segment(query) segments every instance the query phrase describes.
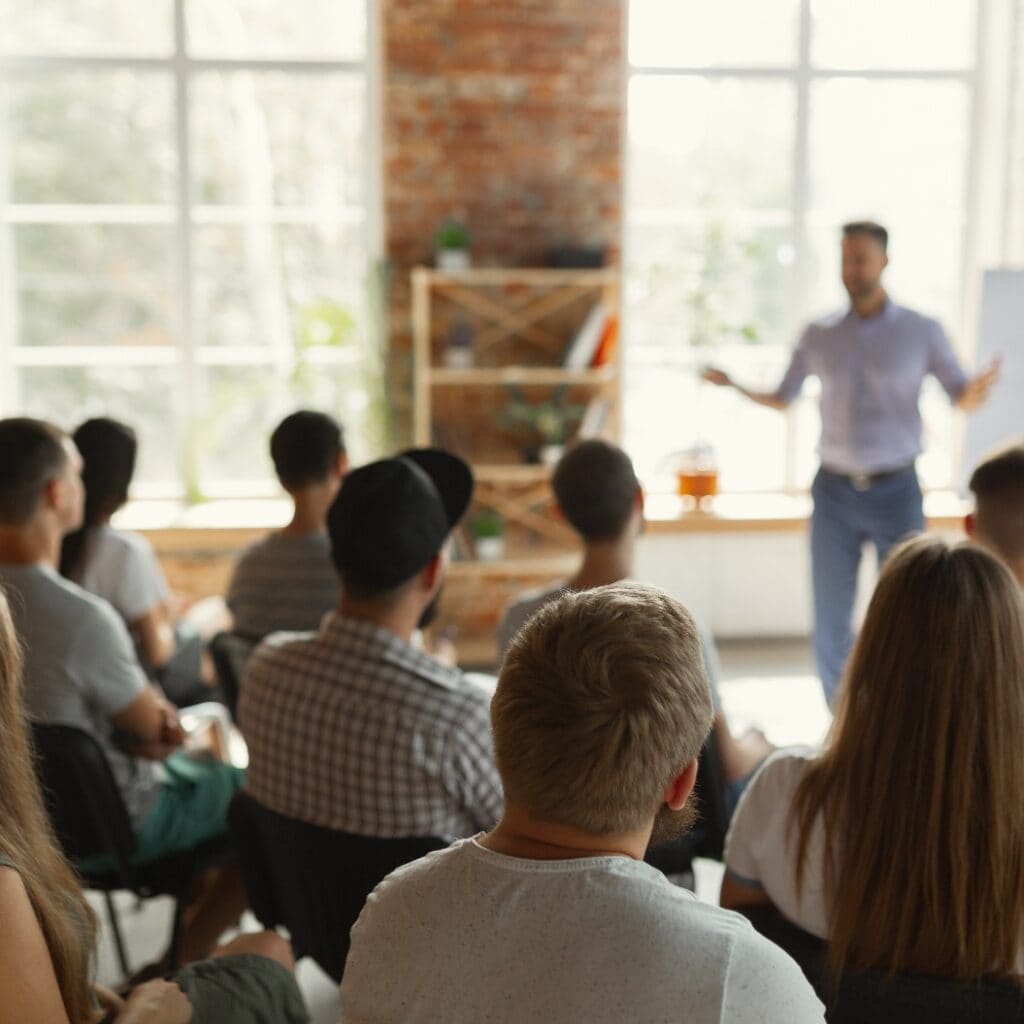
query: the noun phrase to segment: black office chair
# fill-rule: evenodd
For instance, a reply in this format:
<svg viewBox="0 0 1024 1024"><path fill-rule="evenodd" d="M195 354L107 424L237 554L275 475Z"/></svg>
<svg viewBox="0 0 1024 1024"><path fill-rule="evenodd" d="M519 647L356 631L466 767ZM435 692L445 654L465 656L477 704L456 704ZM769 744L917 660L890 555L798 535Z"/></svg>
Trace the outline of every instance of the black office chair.
<svg viewBox="0 0 1024 1024"><path fill-rule="evenodd" d="M774 907L752 906L739 909L760 933L787 952L801 968L826 1007L826 1018L829 1024L908 1024L919 1021L935 1024L1021 1024L1024 1020L1024 989L1011 982L999 979L984 979L967 985L939 977L916 975L898 975L890 979L884 971L844 972L836 985L825 967L826 943L783 918Z"/></svg>
<svg viewBox="0 0 1024 1024"><path fill-rule="evenodd" d="M223 698L233 720L237 721L237 707L242 677L247 660L257 645L257 641L231 631L223 631L214 635L207 645L214 667Z"/></svg>
<svg viewBox="0 0 1024 1024"><path fill-rule="evenodd" d="M202 873L229 860L235 854L232 836L226 835L142 865L131 863L137 844L131 822L107 760L98 742L88 733L72 726L32 723L37 773L53 828L67 857L73 861L107 854L116 866L110 871L80 872L86 888L103 892L121 970L126 978L131 974L119 919L112 898L113 891L128 890L141 899L167 894L175 899L169 948L169 969L178 967L182 921L194 880Z"/></svg>
<svg viewBox="0 0 1024 1024"><path fill-rule="evenodd" d="M694 791L699 818L693 829L678 839L648 849L644 860L666 874L680 876L692 876L694 857L703 857L720 861L723 856L725 838L729 823L727 800L727 786L715 735L712 730L699 755L697 780Z"/></svg>
<svg viewBox="0 0 1024 1024"><path fill-rule="evenodd" d="M275 813L243 791L235 795L228 816L240 853L243 878L253 913L265 928L287 927L296 959L309 955L338 984L341 980L349 947L349 933L371 891L386 875L402 865L448 845L434 836L384 839L356 835L312 825Z"/></svg>

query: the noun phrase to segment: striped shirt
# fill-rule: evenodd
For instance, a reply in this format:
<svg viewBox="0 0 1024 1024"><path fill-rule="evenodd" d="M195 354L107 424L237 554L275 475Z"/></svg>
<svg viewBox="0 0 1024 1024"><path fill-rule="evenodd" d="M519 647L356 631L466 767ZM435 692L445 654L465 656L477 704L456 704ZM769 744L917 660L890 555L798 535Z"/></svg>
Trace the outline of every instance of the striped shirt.
<svg viewBox="0 0 1024 1024"><path fill-rule="evenodd" d="M309 631L318 628L324 615L336 607L339 599L339 580L331 560L329 540L325 533L293 535L274 532L248 547L240 557L230 584L226 601L234 617L236 632L255 641L277 631Z"/></svg>
<svg viewBox="0 0 1024 1024"><path fill-rule="evenodd" d="M489 694L469 681L458 669L448 668L380 626L334 613L327 616L318 632L311 634L278 634L265 640L251 657L240 689L239 721L250 752L246 788L260 803L287 817L350 833L385 838L432 836L448 840L493 827L503 808L502 790L493 759L489 718Z"/></svg>

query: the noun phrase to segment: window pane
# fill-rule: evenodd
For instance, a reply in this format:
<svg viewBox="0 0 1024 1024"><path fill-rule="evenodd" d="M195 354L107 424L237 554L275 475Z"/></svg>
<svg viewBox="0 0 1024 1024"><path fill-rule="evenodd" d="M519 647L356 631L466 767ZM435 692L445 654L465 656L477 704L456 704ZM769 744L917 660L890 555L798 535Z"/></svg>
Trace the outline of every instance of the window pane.
<svg viewBox="0 0 1024 1024"><path fill-rule="evenodd" d="M136 56L168 54L174 46L171 0L145 0L145 15L140 14L140 0L0 0L0 52L17 54L70 55L127 54Z"/></svg>
<svg viewBox="0 0 1024 1024"><path fill-rule="evenodd" d="M793 252L791 212L794 93L788 82L642 77L631 81L625 307L626 342L625 439L641 474L657 486L653 475L664 469L666 454L711 439L722 468L721 485L732 489L757 490L784 486L785 420L736 403L699 382L698 370L705 363L722 362L753 387L774 382L788 350Z"/></svg>
<svg viewBox="0 0 1024 1024"><path fill-rule="evenodd" d="M274 225L264 221L243 225L206 225L196 230L196 336L200 345L259 345L291 352L307 306L330 301L354 324L362 313L367 262L364 235L360 228L328 225Z"/></svg>
<svg viewBox="0 0 1024 1024"><path fill-rule="evenodd" d="M629 86L629 189L632 208L667 207L694 209L788 209L791 199L794 92L788 83L728 79L715 81L694 77L634 77Z"/></svg>
<svg viewBox="0 0 1024 1024"><path fill-rule="evenodd" d="M11 200L16 203L167 203L173 200L176 164L173 142L173 84L170 75L158 72L115 71L38 72L13 75L8 79L9 127L12 149Z"/></svg>
<svg viewBox="0 0 1024 1024"><path fill-rule="evenodd" d="M195 81L191 111L195 144L194 199L201 204L227 204L264 208L276 205L298 205L330 210L363 203L365 153L363 76L338 73L287 75L280 72L241 72L201 74Z"/></svg>
<svg viewBox="0 0 1024 1024"><path fill-rule="evenodd" d="M185 0L188 44L191 56L245 58L335 59L358 60L364 56L366 43L366 0L294 0L290 4L277 0Z"/></svg>
<svg viewBox="0 0 1024 1024"><path fill-rule="evenodd" d="M969 89L958 83L839 79L816 84L812 91L811 122L811 205L814 210L839 211L854 210L883 219L900 210L928 211L948 217L962 208L967 145Z"/></svg>
<svg viewBox="0 0 1024 1024"><path fill-rule="evenodd" d="M976 16L974 0L876 0L812 0L812 61L820 66L843 68L906 68L967 68L973 61Z"/></svg>
<svg viewBox="0 0 1024 1024"><path fill-rule="evenodd" d="M285 375L271 367L234 366L205 368L201 378L200 409L197 421L201 492L206 496L253 495L275 493L278 489L268 451L270 433L282 417L299 407L314 407L336 416L358 440L367 425L368 408L362 379L349 365L316 367L315 373ZM365 455L357 446L354 457Z"/></svg>
<svg viewBox="0 0 1024 1024"><path fill-rule="evenodd" d="M28 346L61 345L108 345L130 346L173 345L175 316L174 229L168 226L134 226L85 224L25 225L13 227L15 277L18 299L19 343Z"/></svg>
<svg viewBox="0 0 1024 1024"><path fill-rule="evenodd" d="M176 428L175 404L180 391L177 369L171 367L24 367L19 370L21 408L24 414L50 419L69 431L92 416L110 416L131 424L139 434L139 451L135 482L165 492L180 492L179 440Z"/></svg>
<svg viewBox="0 0 1024 1024"><path fill-rule="evenodd" d="M629 46L631 64L644 66L783 65L795 62L799 4L796 0L716 0L712 3L683 2L679 0L630 0Z"/></svg>

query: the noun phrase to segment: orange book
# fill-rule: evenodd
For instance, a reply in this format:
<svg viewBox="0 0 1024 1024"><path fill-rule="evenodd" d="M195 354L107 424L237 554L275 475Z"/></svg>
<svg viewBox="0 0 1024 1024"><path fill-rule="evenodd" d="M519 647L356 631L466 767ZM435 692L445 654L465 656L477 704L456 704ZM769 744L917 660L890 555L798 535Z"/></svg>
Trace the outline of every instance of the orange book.
<svg viewBox="0 0 1024 1024"><path fill-rule="evenodd" d="M608 317L605 327L591 363L592 368L608 364L613 360L618 340L618 333L619 323L617 314L611 313Z"/></svg>

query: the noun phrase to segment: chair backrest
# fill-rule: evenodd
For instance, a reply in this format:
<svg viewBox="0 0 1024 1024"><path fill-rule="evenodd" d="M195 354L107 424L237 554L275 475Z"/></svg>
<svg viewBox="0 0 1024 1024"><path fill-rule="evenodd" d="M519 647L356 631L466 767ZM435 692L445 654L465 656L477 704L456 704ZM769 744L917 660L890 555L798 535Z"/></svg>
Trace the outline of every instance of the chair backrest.
<svg viewBox="0 0 1024 1024"><path fill-rule="evenodd" d="M285 926L289 931L296 957L311 956L331 978L340 983L349 947L349 933L372 889L392 870L448 844L434 836L384 839L354 835L301 822L272 811L243 791L235 795L228 816L240 852L242 872L252 911L266 928Z"/></svg>
<svg viewBox="0 0 1024 1024"><path fill-rule="evenodd" d="M837 988L825 968L826 943L784 919L773 907L744 907L741 911L761 934L781 947L797 962L826 1006L826 1018L829 1024L902 1024L924 1020L931 1024L1022 1024L1024 1020L1024 988L1002 979L984 979L968 984L958 983L944 978L918 975L898 975L890 979L884 971L843 972Z"/></svg>
<svg viewBox="0 0 1024 1024"><path fill-rule="evenodd" d="M51 822L66 855L73 860L104 854L112 856L126 882L131 876L130 860L136 849L136 840L127 810L103 750L93 736L81 729L67 725L32 723L32 733L36 756L36 768Z"/></svg>
<svg viewBox="0 0 1024 1024"><path fill-rule="evenodd" d="M216 634L210 639L208 647L225 703L229 710L233 719L236 719L237 705L240 689L241 680L247 660L258 643L235 632L223 631Z"/></svg>

